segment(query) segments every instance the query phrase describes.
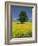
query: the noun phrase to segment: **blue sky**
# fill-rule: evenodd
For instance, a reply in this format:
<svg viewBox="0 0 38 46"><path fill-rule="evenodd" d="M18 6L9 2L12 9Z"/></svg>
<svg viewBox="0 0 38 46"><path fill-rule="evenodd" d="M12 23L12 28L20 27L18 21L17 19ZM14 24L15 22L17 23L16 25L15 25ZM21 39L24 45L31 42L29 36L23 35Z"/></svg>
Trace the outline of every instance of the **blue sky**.
<svg viewBox="0 0 38 46"><path fill-rule="evenodd" d="M15 6L11 6L11 12L12 20L16 20L16 22L19 17L20 12L22 11L26 12L30 22L31 20L32 22L32 8L31 7L27 7Z"/></svg>

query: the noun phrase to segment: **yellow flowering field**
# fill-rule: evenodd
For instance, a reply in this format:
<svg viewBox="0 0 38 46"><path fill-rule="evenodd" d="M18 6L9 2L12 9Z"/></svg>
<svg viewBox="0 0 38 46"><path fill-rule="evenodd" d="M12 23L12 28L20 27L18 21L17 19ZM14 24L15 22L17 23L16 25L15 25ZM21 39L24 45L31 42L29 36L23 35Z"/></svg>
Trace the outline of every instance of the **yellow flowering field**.
<svg viewBox="0 0 38 46"><path fill-rule="evenodd" d="M23 38L28 37L32 37L32 22L26 22L23 24L22 24L19 22L12 22L12 37L15 38Z"/></svg>

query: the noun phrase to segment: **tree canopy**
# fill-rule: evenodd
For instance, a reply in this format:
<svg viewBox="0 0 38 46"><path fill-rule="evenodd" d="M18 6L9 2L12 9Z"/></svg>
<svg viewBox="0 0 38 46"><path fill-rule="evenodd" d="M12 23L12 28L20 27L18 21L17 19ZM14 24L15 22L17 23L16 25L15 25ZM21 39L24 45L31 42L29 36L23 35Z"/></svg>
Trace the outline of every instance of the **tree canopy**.
<svg viewBox="0 0 38 46"><path fill-rule="evenodd" d="M26 12L22 11L21 11L19 15L19 19L21 23L23 23L27 21L28 21L28 17Z"/></svg>

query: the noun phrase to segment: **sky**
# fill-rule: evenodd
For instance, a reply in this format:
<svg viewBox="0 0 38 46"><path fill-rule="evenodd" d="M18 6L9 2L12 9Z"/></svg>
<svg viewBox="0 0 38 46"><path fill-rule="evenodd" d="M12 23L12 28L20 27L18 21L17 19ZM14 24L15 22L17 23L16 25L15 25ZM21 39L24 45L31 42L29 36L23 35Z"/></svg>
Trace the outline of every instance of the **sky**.
<svg viewBox="0 0 38 46"><path fill-rule="evenodd" d="M11 6L11 12L12 20L14 20L19 21L17 20L19 17L19 15L21 11L22 11L26 12L29 19L28 21L32 21L32 8L31 7L27 7L15 6Z"/></svg>

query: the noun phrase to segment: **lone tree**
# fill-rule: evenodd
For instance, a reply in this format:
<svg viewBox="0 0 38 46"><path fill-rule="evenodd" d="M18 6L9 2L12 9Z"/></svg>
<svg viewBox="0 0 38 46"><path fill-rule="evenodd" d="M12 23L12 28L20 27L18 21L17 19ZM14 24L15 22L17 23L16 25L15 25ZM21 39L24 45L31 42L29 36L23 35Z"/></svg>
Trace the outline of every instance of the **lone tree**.
<svg viewBox="0 0 38 46"><path fill-rule="evenodd" d="M19 19L22 24L27 21L28 21L28 17L26 13L27 12L21 11L21 13L19 15Z"/></svg>

